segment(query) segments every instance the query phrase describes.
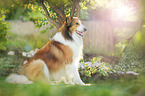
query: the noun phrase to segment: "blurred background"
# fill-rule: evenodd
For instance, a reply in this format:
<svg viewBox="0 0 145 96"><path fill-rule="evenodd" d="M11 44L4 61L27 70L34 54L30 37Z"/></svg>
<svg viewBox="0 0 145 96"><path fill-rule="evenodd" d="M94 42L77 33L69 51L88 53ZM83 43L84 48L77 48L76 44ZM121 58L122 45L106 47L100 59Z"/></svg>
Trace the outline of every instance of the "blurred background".
<svg viewBox="0 0 145 96"><path fill-rule="evenodd" d="M145 16L145 0L0 0L0 96L46 96L50 95L59 96L91 96L99 94L99 96L145 96L145 57L145 22L144 24ZM63 22L68 16L75 16L80 18L88 30L83 39L84 41L84 58L80 62L79 70L82 80L86 83L91 83L92 85L87 87L77 86L62 85L54 86L50 86L47 84L21 85L12 85L4 82L5 78L11 73L18 73L21 66L27 62L37 51L39 49L49 41L50 41L59 28ZM56 90L60 90L57 93Z"/></svg>
<svg viewBox="0 0 145 96"><path fill-rule="evenodd" d="M129 71L138 73L143 74L145 73L145 37L144 39L145 33L145 27L144 23L145 15L145 0L54 0L56 1L50 0L0 0L0 76L6 76L12 72L18 72L19 67L35 53L35 49L39 49L49 41L54 35L63 22L64 19L69 16L77 16L81 19L83 23L87 28L88 30L84 37L84 58L83 62L92 61L90 62L104 62L114 72L127 72ZM80 72L84 77L86 76L90 77L93 73L97 74L101 73L101 76L108 76L106 70L102 70L103 74L101 71L93 72L88 66L86 70L80 68ZM29 57L25 55L29 53L27 52L32 52ZM94 66L95 70L100 67L95 67Z"/></svg>

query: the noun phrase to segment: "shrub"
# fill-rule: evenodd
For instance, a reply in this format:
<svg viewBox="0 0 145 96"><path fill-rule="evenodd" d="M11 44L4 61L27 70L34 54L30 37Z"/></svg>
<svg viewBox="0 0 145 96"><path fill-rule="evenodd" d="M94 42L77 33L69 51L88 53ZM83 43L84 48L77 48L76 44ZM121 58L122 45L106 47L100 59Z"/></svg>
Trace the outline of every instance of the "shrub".
<svg viewBox="0 0 145 96"><path fill-rule="evenodd" d="M85 76L90 77L94 74L99 74L101 76L105 76L105 77L109 75L109 74L107 73L111 71L111 67L110 64L109 64L105 62L100 62L102 58L101 56L99 57L94 57L93 60L92 58L90 62L84 62L84 60L81 61L80 68L81 73L85 74Z"/></svg>
<svg viewBox="0 0 145 96"><path fill-rule="evenodd" d="M5 15L5 10L0 9L0 50L6 50L6 41L7 41L6 37L8 29L7 25L8 27L8 24L5 20L4 22L5 17L4 13Z"/></svg>
<svg viewBox="0 0 145 96"><path fill-rule="evenodd" d="M27 35L24 35L12 33L9 32L8 35L9 36L8 43L8 50L14 50L12 51L17 50L18 52L18 49L21 53L23 51L27 51L27 52L31 50L33 50L37 48L39 48L39 49L46 44L49 40L48 36L44 34L40 35L31 34Z"/></svg>
<svg viewBox="0 0 145 96"><path fill-rule="evenodd" d="M138 47L135 46L131 43L130 43L125 50L119 62L119 64L114 66L114 68L116 71L120 71L124 72L128 71L132 71L141 73L144 72L145 68L145 65L144 60L145 62L144 58L144 54L143 54L141 49L140 51L136 49Z"/></svg>
<svg viewBox="0 0 145 96"><path fill-rule="evenodd" d="M0 76L6 76L10 74L11 73L17 73L18 69L19 69L19 65L21 65L23 58L18 56L20 56L21 55L16 54L14 55L10 56L12 55L7 55L1 58L0 59Z"/></svg>

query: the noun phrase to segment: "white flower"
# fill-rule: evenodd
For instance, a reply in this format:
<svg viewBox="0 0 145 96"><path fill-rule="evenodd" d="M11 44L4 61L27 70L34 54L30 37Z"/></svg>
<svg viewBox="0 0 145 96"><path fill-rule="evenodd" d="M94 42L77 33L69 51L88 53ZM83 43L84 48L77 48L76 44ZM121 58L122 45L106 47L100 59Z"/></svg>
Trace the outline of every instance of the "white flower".
<svg viewBox="0 0 145 96"><path fill-rule="evenodd" d="M27 56L27 53L26 52L22 52L22 56Z"/></svg>
<svg viewBox="0 0 145 96"><path fill-rule="evenodd" d="M118 71L117 74L126 74L124 72Z"/></svg>
<svg viewBox="0 0 145 96"><path fill-rule="evenodd" d="M29 52L22 52L22 55L30 58L31 57L35 55L35 53L40 49L36 48L34 52L34 50L32 50Z"/></svg>
<svg viewBox="0 0 145 96"><path fill-rule="evenodd" d="M127 71L126 74L129 74L138 75L140 74L132 71Z"/></svg>
<svg viewBox="0 0 145 96"><path fill-rule="evenodd" d="M25 60L23 63L23 65L27 63L29 61Z"/></svg>
<svg viewBox="0 0 145 96"><path fill-rule="evenodd" d="M33 56L30 52L28 52L26 57L30 57L29 58Z"/></svg>
<svg viewBox="0 0 145 96"><path fill-rule="evenodd" d="M35 51L35 53L40 49L36 48Z"/></svg>
<svg viewBox="0 0 145 96"><path fill-rule="evenodd" d="M14 51L10 51L6 54L10 55L14 55L15 54Z"/></svg>
<svg viewBox="0 0 145 96"><path fill-rule="evenodd" d="M28 54L34 55L35 53L34 49L33 51L32 49L29 53L28 51Z"/></svg>

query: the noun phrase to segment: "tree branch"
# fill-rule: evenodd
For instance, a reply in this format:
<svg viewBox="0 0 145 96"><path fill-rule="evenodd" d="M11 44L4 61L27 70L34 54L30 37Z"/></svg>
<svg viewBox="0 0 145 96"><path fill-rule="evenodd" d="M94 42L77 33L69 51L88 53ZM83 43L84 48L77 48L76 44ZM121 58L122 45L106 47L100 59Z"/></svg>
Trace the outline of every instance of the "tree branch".
<svg viewBox="0 0 145 96"><path fill-rule="evenodd" d="M135 35L138 30L141 29L145 21L143 20L142 20L137 23L139 23L137 27L134 31L133 34L127 41L128 44L127 45L123 50L124 53L125 51L129 45L129 44Z"/></svg>
<svg viewBox="0 0 145 96"><path fill-rule="evenodd" d="M55 25L58 30L60 27L63 23L63 22L66 18L66 16L64 12L64 5L63 4L57 5L55 5L50 1L49 0L47 1L49 5L53 11L54 12L57 14L58 20L59 22L58 23L53 20L50 16L50 14L47 9L44 3L44 0L40 0L40 3L45 13L48 20ZM77 17L80 17L80 5L79 4L80 0L72 0L73 3L71 13L70 11L70 16L73 17L74 15L76 9L76 13Z"/></svg>
<svg viewBox="0 0 145 96"><path fill-rule="evenodd" d="M75 16L80 17L80 10L81 8L79 4L80 0L78 0L76 7L77 11L77 15Z"/></svg>
<svg viewBox="0 0 145 96"><path fill-rule="evenodd" d="M76 2L75 1L77 0L74 0L72 7L72 9L70 13L70 17L73 17L75 12L76 6Z"/></svg>
<svg viewBox="0 0 145 96"><path fill-rule="evenodd" d="M73 17L75 12L75 9L77 9L77 17L80 17L80 5L79 4L80 0L72 0L73 3L71 13L70 11L70 16Z"/></svg>
<svg viewBox="0 0 145 96"><path fill-rule="evenodd" d="M48 3L52 10L57 14L60 24L64 23L62 21L66 19L66 17L64 11L64 5L54 6L49 0Z"/></svg>
<svg viewBox="0 0 145 96"><path fill-rule="evenodd" d="M56 26L57 30L58 29L60 28L60 24L56 22L51 18L49 13L45 5L44 6L44 1L42 0L40 0L40 3L43 8L43 9L46 14L47 19Z"/></svg>

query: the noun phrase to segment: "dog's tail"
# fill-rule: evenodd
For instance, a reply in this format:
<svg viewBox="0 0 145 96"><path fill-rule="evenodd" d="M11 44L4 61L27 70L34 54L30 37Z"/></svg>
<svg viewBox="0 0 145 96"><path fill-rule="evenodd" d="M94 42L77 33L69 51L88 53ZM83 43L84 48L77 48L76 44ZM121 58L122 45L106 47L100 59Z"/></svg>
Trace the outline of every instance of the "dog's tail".
<svg viewBox="0 0 145 96"><path fill-rule="evenodd" d="M34 82L30 81L29 80L26 76L23 75L11 74L6 78L6 82L18 84L32 84Z"/></svg>

